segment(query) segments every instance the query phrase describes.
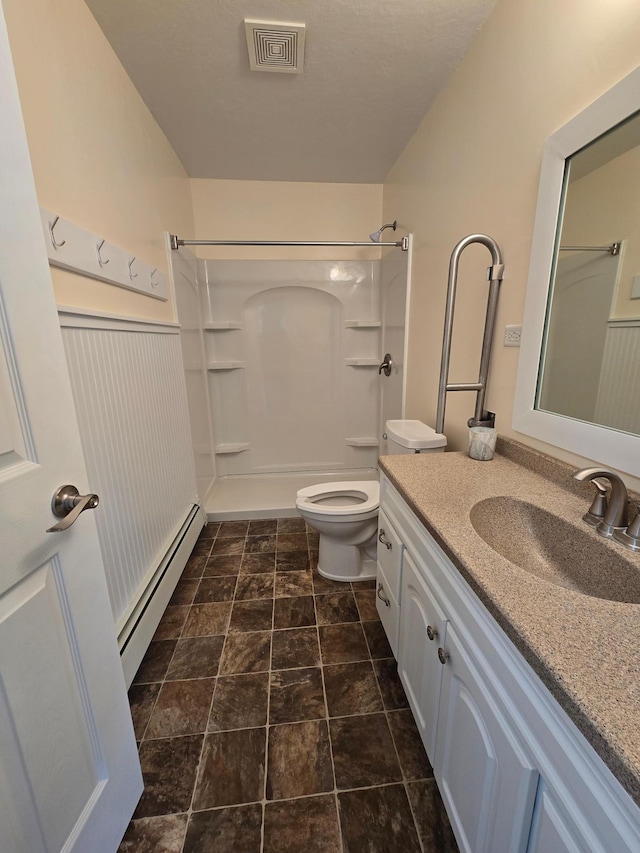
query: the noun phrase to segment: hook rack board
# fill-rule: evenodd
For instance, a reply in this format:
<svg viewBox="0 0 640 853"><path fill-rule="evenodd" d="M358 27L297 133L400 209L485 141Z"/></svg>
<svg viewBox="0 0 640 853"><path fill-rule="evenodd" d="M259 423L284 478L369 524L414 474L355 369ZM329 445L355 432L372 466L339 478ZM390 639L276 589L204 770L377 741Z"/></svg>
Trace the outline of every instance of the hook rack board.
<svg viewBox="0 0 640 853"><path fill-rule="evenodd" d="M41 207L40 211L48 257L50 264L128 289L167 302L167 276L141 259L51 212Z"/></svg>

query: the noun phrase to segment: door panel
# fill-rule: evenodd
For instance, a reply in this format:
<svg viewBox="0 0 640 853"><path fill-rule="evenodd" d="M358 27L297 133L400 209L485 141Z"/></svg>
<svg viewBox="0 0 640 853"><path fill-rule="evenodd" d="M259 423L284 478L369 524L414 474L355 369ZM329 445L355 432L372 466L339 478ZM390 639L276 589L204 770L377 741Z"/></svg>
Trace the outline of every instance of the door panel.
<svg viewBox="0 0 640 853"><path fill-rule="evenodd" d="M455 625L448 623L445 651L449 654L443 667L442 693L438 721L437 743L434 772L461 850L465 853L494 853L502 851L525 853L539 776L483 682L481 671L476 667L460 640Z"/></svg>
<svg viewBox="0 0 640 853"><path fill-rule="evenodd" d="M593 838L590 844L584 841L573 824L567 821L543 780L541 779L538 792L527 853L604 853L603 848ZM585 820L584 825L588 825Z"/></svg>
<svg viewBox="0 0 640 853"><path fill-rule="evenodd" d="M45 532L56 520L51 511L51 496L62 484L75 484L83 494L89 491L48 266L4 21L0 12L0 220L0 439L0 730L0 824L2 853L66 852L114 853L143 788L94 519L88 511L68 531L52 534Z"/></svg>
<svg viewBox="0 0 640 853"><path fill-rule="evenodd" d="M402 614L398 671L409 701L429 759L433 763L435 756L436 733L443 668L438 659L437 650L439 644L445 644L447 621L434 595L421 575L408 551L403 553L402 580ZM429 626L435 631L434 640L430 640L427 631Z"/></svg>
<svg viewBox="0 0 640 853"><path fill-rule="evenodd" d="M61 848L104 775L104 764L91 706L84 698L88 691L79 659L75 629L69 617L69 605L59 561L55 558L31 573L23 583L17 585L0 599L0 648L20 650L3 661L0 712L10 718L16 737L22 745L22 758L27 779L37 777L33 792L44 833L53 850ZM30 691L24 689L25 672L43 697L43 704L34 702Z"/></svg>

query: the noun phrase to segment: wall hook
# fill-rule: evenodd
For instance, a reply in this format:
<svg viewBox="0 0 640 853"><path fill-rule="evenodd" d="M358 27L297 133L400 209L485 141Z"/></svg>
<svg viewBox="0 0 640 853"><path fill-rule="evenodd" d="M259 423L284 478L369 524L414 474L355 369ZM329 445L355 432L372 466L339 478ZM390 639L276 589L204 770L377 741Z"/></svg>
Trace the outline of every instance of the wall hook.
<svg viewBox="0 0 640 853"><path fill-rule="evenodd" d="M50 237L52 244L55 249L59 249L66 244L66 240L62 240L61 242L57 242L54 234L54 230L60 218L58 214L53 221L49 223L49 227Z"/></svg>
<svg viewBox="0 0 640 853"><path fill-rule="evenodd" d="M102 259L101 254L101 250L105 242L104 238L96 247L98 262L101 268L110 262L110 258Z"/></svg>
<svg viewBox="0 0 640 853"><path fill-rule="evenodd" d="M157 272L157 268L155 268L151 271L150 276L150 282L151 286L155 288L159 285L159 282L154 281L153 278L154 274Z"/></svg>
<svg viewBox="0 0 640 853"><path fill-rule="evenodd" d="M132 280L138 276L138 274L136 273L132 273L132 266L136 259L135 255L130 261L128 264L129 270L129 276L131 280Z"/></svg>

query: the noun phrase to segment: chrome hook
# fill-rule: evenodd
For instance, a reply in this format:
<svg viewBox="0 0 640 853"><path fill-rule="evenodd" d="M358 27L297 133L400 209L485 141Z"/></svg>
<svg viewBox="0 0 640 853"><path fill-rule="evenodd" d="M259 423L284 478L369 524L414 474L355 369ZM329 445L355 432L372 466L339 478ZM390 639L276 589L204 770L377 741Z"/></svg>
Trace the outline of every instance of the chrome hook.
<svg viewBox="0 0 640 853"><path fill-rule="evenodd" d="M98 262L101 268L110 262L110 258L102 259L101 254L101 250L105 242L104 238L96 247Z"/></svg>
<svg viewBox="0 0 640 853"><path fill-rule="evenodd" d="M136 259L135 255L128 264L129 270L129 276L131 280L132 280L138 276L138 274L136 273L132 273L132 266Z"/></svg>
<svg viewBox="0 0 640 853"><path fill-rule="evenodd" d="M60 218L58 214L53 221L49 223L49 228L51 243L55 249L59 249L66 244L66 240L62 240L61 242L57 242L54 234L54 230Z"/></svg>
<svg viewBox="0 0 640 853"><path fill-rule="evenodd" d="M150 285L155 288L159 286L159 282L154 281L153 278L154 274L157 272L157 268L154 268L151 272L149 277L150 281Z"/></svg>

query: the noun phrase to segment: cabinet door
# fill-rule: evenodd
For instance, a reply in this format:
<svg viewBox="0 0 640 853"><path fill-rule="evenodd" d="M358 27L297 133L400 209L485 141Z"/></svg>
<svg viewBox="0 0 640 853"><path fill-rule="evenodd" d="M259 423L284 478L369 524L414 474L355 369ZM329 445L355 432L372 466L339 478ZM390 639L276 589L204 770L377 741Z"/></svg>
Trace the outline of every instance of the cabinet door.
<svg viewBox="0 0 640 853"><path fill-rule="evenodd" d="M443 670L437 655L438 644L445 644L446 622L442 610L434 594L410 554L405 549L402 562L402 607L400 625L399 663L398 670L417 724L429 761L434 762L438 707Z"/></svg>
<svg viewBox="0 0 640 853"><path fill-rule="evenodd" d="M439 714L434 772L460 848L465 853L522 853L526 850L539 774L526 755L484 684L483 674L476 667L460 639L455 625L448 623L445 645L440 647L445 658Z"/></svg>
<svg viewBox="0 0 640 853"><path fill-rule="evenodd" d="M387 591L391 592L395 600L400 604L400 574L403 545L393 525L382 509L380 509L378 523L377 563L378 567L386 582Z"/></svg>
<svg viewBox="0 0 640 853"><path fill-rule="evenodd" d="M565 818L559 809L545 783L541 779L538 790L531 831L527 853L585 853L602 849L599 844L597 848L585 844L576 831Z"/></svg>

